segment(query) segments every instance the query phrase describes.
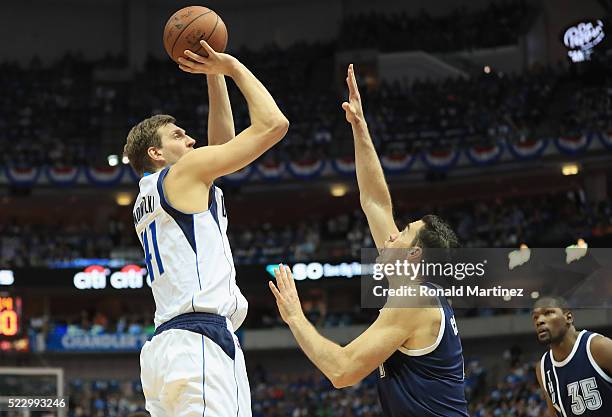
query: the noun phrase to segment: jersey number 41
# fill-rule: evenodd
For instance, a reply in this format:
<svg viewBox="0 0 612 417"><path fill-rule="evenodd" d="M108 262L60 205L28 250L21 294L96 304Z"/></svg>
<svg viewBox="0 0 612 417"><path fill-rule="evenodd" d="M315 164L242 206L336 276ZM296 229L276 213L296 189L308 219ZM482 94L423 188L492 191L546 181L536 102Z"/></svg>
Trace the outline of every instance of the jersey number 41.
<svg viewBox="0 0 612 417"><path fill-rule="evenodd" d="M160 255L157 241L156 222L152 221L141 233L141 237L143 244L146 266L151 283L158 277L164 273L164 267ZM153 268L152 261L151 246L153 249L157 268L156 275ZM150 236L151 242L149 242L149 233L150 231Z"/></svg>

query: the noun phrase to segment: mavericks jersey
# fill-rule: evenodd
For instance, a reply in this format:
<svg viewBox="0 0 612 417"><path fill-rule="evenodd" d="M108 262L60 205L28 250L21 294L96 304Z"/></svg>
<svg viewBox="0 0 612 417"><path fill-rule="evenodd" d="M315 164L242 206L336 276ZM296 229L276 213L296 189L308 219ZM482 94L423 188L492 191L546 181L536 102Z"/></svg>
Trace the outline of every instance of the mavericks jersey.
<svg viewBox="0 0 612 417"><path fill-rule="evenodd" d="M384 413L388 417L468 417L464 383L464 363L461 342L459 337L453 309L445 298L441 297L439 301L442 318L437 339L432 346L417 350L411 350L401 347L379 367L380 376L378 386L380 400ZM431 287L431 284L424 283L423 285Z"/></svg>
<svg viewBox="0 0 612 417"><path fill-rule="evenodd" d="M540 362L540 370L543 380L543 384L556 412L558 417L588 416L599 417L608 417L612 415L612 378L602 369L596 363L591 353L591 340L599 334L582 329L569 356L561 362L554 360L551 350L545 353Z"/></svg>
<svg viewBox="0 0 612 417"><path fill-rule="evenodd" d="M202 312L213 313L228 318L235 331L242 323L247 313L248 303L236 285L234 263L226 232L228 223L222 191L213 184L210 189L208 210L193 214L185 214L173 208L165 198L164 189L164 179L171 168L167 167L157 173L148 175L142 178L139 183L140 192L136 200L133 212L136 231L144 251L146 265L156 306L155 321L156 328L163 323L181 314L193 312Z"/></svg>

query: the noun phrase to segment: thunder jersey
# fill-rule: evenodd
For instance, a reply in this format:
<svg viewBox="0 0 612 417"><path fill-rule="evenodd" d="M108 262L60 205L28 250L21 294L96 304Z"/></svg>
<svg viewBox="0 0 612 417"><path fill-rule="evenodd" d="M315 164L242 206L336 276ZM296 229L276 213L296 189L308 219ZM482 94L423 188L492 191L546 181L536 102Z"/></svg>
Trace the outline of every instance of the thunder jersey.
<svg viewBox="0 0 612 417"><path fill-rule="evenodd" d="M384 413L388 417L468 417L464 383L464 360L453 309L445 298L441 297L438 300L442 317L438 335L434 344L424 349L411 350L401 347L379 367L380 376L378 386L380 400ZM429 287L433 284L423 283Z"/></svg>
<svg viewBox="0 0 612 417"><path fill-rule="evenodd" d="M590 347L592 340L597 334L583 329L579 334L571 352L566 359L561 362L554 360L551 350L545 353L540 362L540 371L543 378L543 384L552 403L558 417L586 416L593 417L608 417L612 415L612 377L599 367L592 356Z"/></svg>
<svg viewBox="0 0 612 417"><path fill-rule="evenodd" d="M173 208L166 199L164 193L164 180L170 168L166 168L156 173L147 175L139 181L140 192L136 200L133 212L136 231L144 251L145 261L150 280L156 308L154 321L156 328L161 324L181 314L192 312L204 312L217 314L230 320L235 331L241 325L247 313L248 303L236 285L233 259L227 235L228 222L222 190L212 184L209 195L209 209L195 214L185 214Z"/></svg>

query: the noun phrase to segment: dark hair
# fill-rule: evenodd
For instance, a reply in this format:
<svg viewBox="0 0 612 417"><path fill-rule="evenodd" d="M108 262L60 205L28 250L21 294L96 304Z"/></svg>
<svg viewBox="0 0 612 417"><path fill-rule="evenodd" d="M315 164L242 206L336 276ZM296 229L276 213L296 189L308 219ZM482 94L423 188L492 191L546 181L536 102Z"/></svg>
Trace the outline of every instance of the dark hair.
<svg viewBox="0 0 612 417"><path fill-rule="evenodd" d="M414 245L417 245L424 248L456 248L460 246L457 236L448 223L436 215L425 215L421 220L423 221L424 225L419 231L415 239Z"/></svg>
<svg viewBox="0 0 612 417"><path fill-rule="evenodd" d="M570 307L568 302L562 297L558 296L547 296L543 297L536 301L533 308L544 308L548 307L555 308L560 308L564 312L570 311Z"/></svg>
<svg viewBox="0 0 612 417"><path fill-rule="evenodd" d="M124 147L124 155L128 157L131 166L137 174L142 175L146 171L154 171L155 167L148 154L149 147L156 147L160 148L162 145L158 129L163 126L176 122L175 118L169 115L155 115L140 122L132 128L128 134L126 144Z"/></svg>

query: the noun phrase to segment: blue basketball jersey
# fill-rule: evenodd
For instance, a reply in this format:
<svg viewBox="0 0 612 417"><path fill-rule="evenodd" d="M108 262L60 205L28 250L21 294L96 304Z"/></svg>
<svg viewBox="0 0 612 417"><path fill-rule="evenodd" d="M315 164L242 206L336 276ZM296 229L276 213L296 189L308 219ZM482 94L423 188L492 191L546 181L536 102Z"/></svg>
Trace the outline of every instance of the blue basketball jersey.
<svg viewBox="0 0 612 417"><path fill-rule="evenodd" d="M453 309L445 298L438 298L442 318L438 336L434 344L427 348L416 350L409 350L402 347L384 362L379 368L378 391L383 412L388 417L468 417L464 383L464 362L461 342L459 337ZM431 284L422 284L431 288Z"/></svg>
<svg viewBox="0 0 612 417"><path fill-rule="evenodd" d="M592 340L598 334L582 329L569 356L561 362L554 361L551 350L545 353L540 362L540 370L545 388L556 411L558 417L584 416L595 417L608 417L612 415L612 377L599 367L592 356L590 347Z"/></svg>

